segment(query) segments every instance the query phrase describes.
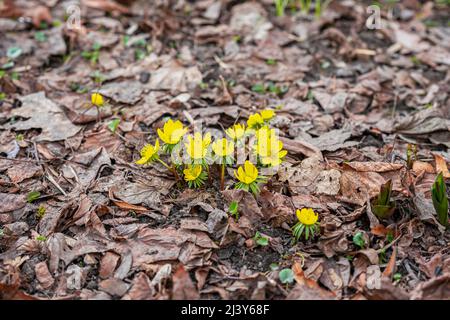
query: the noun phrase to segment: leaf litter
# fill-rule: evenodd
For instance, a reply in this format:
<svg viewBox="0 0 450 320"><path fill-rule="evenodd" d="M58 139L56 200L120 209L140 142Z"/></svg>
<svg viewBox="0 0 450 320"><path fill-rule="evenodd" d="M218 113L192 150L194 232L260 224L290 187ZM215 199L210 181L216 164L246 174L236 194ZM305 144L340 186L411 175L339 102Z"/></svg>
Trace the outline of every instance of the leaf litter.
<svg viewBox="0 0 450 320"><path fill-rule="evenodd" d="M427 1L427 15L407 2L394 4L397 15L387 15L385 28L371 31L365 27L367 1L332 1L319 18L293 11L277 18L272 1L201 1L175 6L176 1L82 1L83 12L95 9L96 14L83 17L84 26L75 30L61 27L65 11L62 2L12 3L0 13L0 286L2 299L345 299L448 299L450 270L449 233L437 220L430 189L438 173L443 172L448 194L450 119L448 88L448 25L439 21L440 13L450 14L448 5ZM226 190L218 192L214 180L201 190L184 190L161 165L143 168L134 165L141 147L153 137L168 117L177 118L193 128L202 122L212 132L228 127L264 107L277 110L274 122L288 155L279 170L257 196L231 188L232 169L225 182ZM320 215L320 235L313 240L294 242L291 229L296 220L295 209L311 208ZM385 182L392 181L392 196L397 209L389 219L379 219L370 207ZM107 99L105 108L90 108L88 93L99 92ZM229 214L230 203L238 202L238 218ZM28 202L30 193L40 194ZM109 123L117 121L114 133ZM155 14L141 16L149 10Z"/></svg>

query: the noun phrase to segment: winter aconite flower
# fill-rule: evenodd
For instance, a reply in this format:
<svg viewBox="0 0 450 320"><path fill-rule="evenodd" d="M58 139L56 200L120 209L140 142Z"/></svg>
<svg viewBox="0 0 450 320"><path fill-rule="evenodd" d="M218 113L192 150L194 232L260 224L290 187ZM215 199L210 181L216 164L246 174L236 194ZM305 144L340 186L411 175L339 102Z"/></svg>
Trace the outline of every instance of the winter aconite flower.
<svg viewBox="0 0 450 320"><path fill-rule="evenodd" d="M218 160L221 165L221 190L225 189L224 188L225 165L229 165L233 163L234 144L232 141L228 141L225 137L221 139L217 140L212 144L212 148L215 154L218 158Z"/></svg>
<svg viewBox="0 0 450 320"><path fill-rule="evenodd" d="M178 120L174 122L171 118L163 125L163 130L159 129L157 131L159 137L165 144L165 151L170 152L176 144L177 145L187 131L187 128L184 128L182 123Z"/></svg>
<svg viewBox="0 0 450 320"><path fill-rule="evenodd" d="M295 238L297 242L304 232L305 239L308 240L309 236L314 237L315 233L320 231L318 221L318 215L313 209L309 208L304 208L300 210L298 208L296 211L296 215L299 222L291 229Z"/></svg>
<svg viewBox="0 0 450 320"><path fill-rule="evenodd" d="M185 180L188 184L190 188L194 188L193 187L197 188L204 184L205 181L207 177L207 173L203 171L203 169L201 165L190 165L184 170L183 171Z"/></svg>
<svg viewBox="0 0 450 320"><path fill-rule="evenodd" d="M195 132L194 136L188 136L188 141L185 145L187 154L194 163L203 163L207 155L208 149L211 142L211 134L207 132L204 136L199 132Z"/></svg>
<svg viewBox="0 0 450 320"><path fill-rule="evenodd" d="M244 162L244 166L240 166L237 171L234 171L234 173L239 182L236 183L235 188L245 190L250 191L256 195L259 191L258 183L265 181L265 178L259 175L258 169L248 160Z"/></svg>
<svg viewBox="0 0 450 320"><path fill-rule="evenodd" d="M160 147L159 142L159 140L157 139L154 146L149 144L145 145L141 150L140 152L141 158L134 163L141 165L142 165L150 163L155 160L158 159L158 152Z"/></svg>
<svg viewBox="0 0 450 320"><path fill-rule="evenodd" d="M264 124L264 120L260 113L256 113L251 115L250 114L248 121L247 119L247 124L250 129L258 129Z"/></svg>
<svg viewBox="0 0 450 320"><path fill-rule="evenodd" d="M104 99L102 95L96 92L91 95L91 101L94 106L98 107L102 107L104 104Z"/></svg>
<svg viewBox="0 0 450 320"><path fill-rule="evenodd" d="M232 141L228 141L225 137L221 139L217 140L213 143L212 144L212 148L214 152L218 157L223 158L231 158L234 152L234 144Z"/></svg>
<svg viewBox="0 0 450 320"><path fill-rule="evenodd" d="M283 150L283 144L280 140L276 139L261 139L257 141L256 147L256 151L259 160L261 164L267 166L271 166L271 167L280 165L282 163L283 159L287 154L287 150Z"/></svg>
<svg viewBox="0 0 450 320"><path fill-rule="evenodd" d="M272 119L275 115L275 114L274 110L270 109L266 109L260 112L260 113L263 120L267 122L268 121Z"/></svg>
<svg viewBox="0 0 450 320"><path fill-rule="evenodd" d="M226 130L226 134L232 139L235 141L237 141L241 139L244 136L245 132L245 125L237 124L234 125Z"/></svg>

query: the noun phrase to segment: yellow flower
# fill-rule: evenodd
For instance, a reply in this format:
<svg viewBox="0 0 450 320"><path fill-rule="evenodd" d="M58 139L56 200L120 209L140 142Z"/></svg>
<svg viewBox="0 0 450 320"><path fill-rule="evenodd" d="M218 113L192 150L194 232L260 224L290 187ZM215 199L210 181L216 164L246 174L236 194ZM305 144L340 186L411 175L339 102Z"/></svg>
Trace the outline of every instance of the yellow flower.
<svg viewBox="0 0 450 320"><path fill-rule="evenodd" d="M205 158L208 150L208 147L211 141L211 135L210 133L206 133L202 138L202 136L200 132L195 132L194 136L190 135L188 137L188 141L189 142L185 143L186 150L190 158L194 160L200 160Z"/></svg>
<svg viewBox="0 0 450 320"><path fill-rule="evenodd" d="M232 139L236 141L240 139L244 136L245 132L245 125L237 124L234 125L226 130L226 134Z"/></svg>
<svg viewBox="0 0 450 320"><path fill-rule="evenodd" d="M271 129L266 125L264 125L264 126L257 130L256 129L255 136L258 141L266 141L270 139L274 139L273 140L277 139L276 133L275 129Z"/></svg>
<svg viewBox="0 0 450 320"><path fill-rule="evenodd" d="M244 164L244 169L241 165L238 169L236 173L236 171L233 172L238 180L248 185L256 181L258 177L258 170L251 162L247 160Z"/></svg>
<svg viewBox="0 0 450 320"><path fill-rule="evenodd" d="M281 164L283 158L287 155L287 151L282 149L283 147L283 143L277 139L269 139L265 140L259 140L256 146L256 151L259 157L262 164L270 166L276 166Z"/></svg>
<svg viewBox="0 0 450 320"><path fill-rule="evenodd" d="M217 140L212 144L212 148L214 152L217 156L223 157L230 156L234 151L234 143L231 141L229 141L225 138L221 138L223 139Z"/></svg>
<svg viewBox="0 0 450 320"><path fill-rule="evenodd" d="M158 135L162 141L169 145L174 145L178 143L186 132L187 132L187 128L183 128L183 124L178 120L174 122L171 118L163 125L163 130L159 129L157 131Z"/></svg>
<svg viewBox="0 0 450 320"><path fill-rule="evenodd" d="M201 175L202 171L202 166L200 165L189 165L188 168L184 169L183 171L185 180L188 181L194 181Z"/></svg>
<svg viewBox="0 0 450 320"><path fill-rule="evenodd" d="M247 124L249 128L253 128L251 129L257 128L264 124L264 121L262 117L259 113L255 113L255 114L250 115L248 121L247 119Z"/></svg>
<svg viewBox="0 0 450 320"><path fill-rule="evenodd" d="M274 110L270 109L266 109L260 112L260 113L263 120L266 121L270 120L274 117L275 113Z"/></svg>
<svg viewBox="0 0 450 320"><path fill-rule="evenodd" d="M314 212L314 210L310 208L304 208L300 210L298 208L296 211L296 215L299 221L306 226L311 226L315 224L318 220L318 214Z"/></svg>
<svg viewBox="0 0 450 320"><path fill-rule="evenodd" d="M98 107L102 107L104 104L104 99L102 95L98 93L93 93L91 96L91 100L92 104Z"/></svg>
<svg viewBox="0 0 450 320"><path fill-rule="evenodd" d="M143 147L140 152L141 158L134 163L141 165L146 164L156 159L158 156L159 147L160 147L158 138L157 140L156 138L155 146L148 144Z"/></svg>

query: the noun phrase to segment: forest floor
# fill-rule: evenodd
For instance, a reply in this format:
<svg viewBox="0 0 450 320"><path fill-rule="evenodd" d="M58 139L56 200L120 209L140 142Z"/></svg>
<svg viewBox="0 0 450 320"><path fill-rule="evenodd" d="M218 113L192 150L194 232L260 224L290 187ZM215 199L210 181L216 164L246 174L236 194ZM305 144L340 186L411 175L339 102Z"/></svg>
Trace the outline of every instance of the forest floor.
<svg viewBox="0 0 450 320"><path fill-rule="evenodd" d="M431 198L431 187L440 171L448 184L450 153L450 48L449 5L438 1L409 0L390 5L380 1L382 24L380 29L369 29L366 24L371 1L334 1L317 17L288 7L283 17L276 16L274 1L188 0L133 1L81 0L79 7L72 1L51 0L0 1L0 299L450 299L450 233L438 221ZM169 117L183 122L191 134L195 125L216 134L236 123L246 124L249 115L264 109L276 110L271 125L277 129L288 153L277 173L270 177L257 196L232 188L237 181L230 167L226 175L224 192L220 190L218 170L212 168L210 181L202 188L190 189L162 165L138 166L140 148L158 138L157 131ZM311 208L319 214L320 234L294 242L291 228L297 222L296 209ZM393 215L384 219L375 216L370 203L379 195L381 186L392 180ZM91 92L99 92L108 102L98 110L91 105ZM239 217L230 216L229 204L237 200Z"/></svg>

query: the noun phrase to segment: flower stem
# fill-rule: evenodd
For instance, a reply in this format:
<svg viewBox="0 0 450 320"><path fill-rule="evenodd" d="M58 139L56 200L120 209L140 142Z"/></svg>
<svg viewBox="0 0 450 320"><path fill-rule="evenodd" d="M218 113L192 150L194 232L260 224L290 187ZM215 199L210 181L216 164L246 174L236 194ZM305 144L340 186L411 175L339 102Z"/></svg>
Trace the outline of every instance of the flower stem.
<svg viewBox="0 0 450 320"><path fill-rule="evenodd" d="M225 162L222 163L221 172L221 189L223 192L224 188L224 183L225 167Z"/></svg>
<svg viewBox="0 0 450 320"><path fill-rule="evenodd" d="M178 174L174 165L172 166L170 166L165 162L159 158L157 158L158 161L173 173L177 181L180 181L180 178Z"/></svg>

